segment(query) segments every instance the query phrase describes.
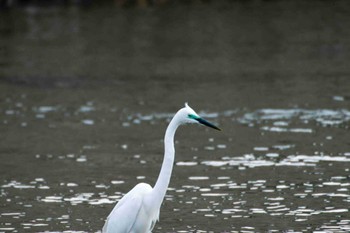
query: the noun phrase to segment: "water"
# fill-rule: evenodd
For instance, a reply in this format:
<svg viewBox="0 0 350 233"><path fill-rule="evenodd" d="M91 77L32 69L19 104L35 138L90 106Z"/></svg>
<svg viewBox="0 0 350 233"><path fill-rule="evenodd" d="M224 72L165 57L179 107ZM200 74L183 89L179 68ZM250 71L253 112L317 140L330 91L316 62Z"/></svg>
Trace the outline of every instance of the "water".
<svg viewBox="0 0 350 233"><path fill-rule="evenodd" d="M147 8L119 8L111 6L96 6L92 8L28 6L0 12L0 207L0 232L97 232L102 228L105 219L117 201L139 181L154 184L162 161L164 131L171 117L186 101L202 115L222 128L220 132L193 125L180 128L176 136L176 161L171 182L154 232L348 232L350 228L350 169L349 125L350 111L349 46L350 42L349 5L346 1L302 3L272 2L251 2L194 4Z"/></svg>

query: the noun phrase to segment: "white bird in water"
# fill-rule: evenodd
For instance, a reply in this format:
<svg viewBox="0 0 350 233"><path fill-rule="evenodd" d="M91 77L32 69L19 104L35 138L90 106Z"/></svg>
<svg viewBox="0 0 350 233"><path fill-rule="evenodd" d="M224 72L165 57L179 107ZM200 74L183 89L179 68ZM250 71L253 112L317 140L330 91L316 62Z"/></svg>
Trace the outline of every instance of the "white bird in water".
<svg viewBox="0 0 350 233"><path fill-rule="evenodd" d="M150 233L159 217L159 211L168 187L173 167L175 153L174 142L174 136L178 126L188 123L198 123L219 130L220 129L202 118L191 108L186 103L184 108L180 109L175 115L169 124L166 131L164 139L165 152L161 170L155 185L153 189L149 184L143 183L139 183L120 200L109 215L104 225L102 232L105 233Z"/></svg>

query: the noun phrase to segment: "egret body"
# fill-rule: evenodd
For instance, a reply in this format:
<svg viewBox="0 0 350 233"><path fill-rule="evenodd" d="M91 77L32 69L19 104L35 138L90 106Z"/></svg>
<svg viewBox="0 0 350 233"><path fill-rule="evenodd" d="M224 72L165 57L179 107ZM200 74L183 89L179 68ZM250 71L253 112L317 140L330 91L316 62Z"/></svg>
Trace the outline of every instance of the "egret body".
<svg viewBox="0 0 350 233"><path fill-rule="evenodd" d="M169 124L166 131L164 139L164 157L160 173L153 189L149 184L143 183L137 184L133 189L123 196L121 200L117 204L109 215L102 230L103 233L150 233L159 217L160 208L170 181L175 156L174 139L175 133L179 125L190 123L199 123L218 130L220 129L202 118L191 108L186 103L184 108L180 109L175 115Z"/></svg>

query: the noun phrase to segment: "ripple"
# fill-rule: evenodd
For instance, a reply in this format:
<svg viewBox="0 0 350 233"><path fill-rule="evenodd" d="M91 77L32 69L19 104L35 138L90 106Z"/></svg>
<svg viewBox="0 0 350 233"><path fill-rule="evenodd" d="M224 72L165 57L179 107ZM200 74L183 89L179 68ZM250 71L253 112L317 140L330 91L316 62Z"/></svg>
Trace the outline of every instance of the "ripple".
<svg viewBox="0 0 350 233"><path fill-rule="evenodd" d="M90 200L89 203L91 205L96 205L109 204L113 204L116 202L113 200L111 200L107 198L102 198L100 199Z"/></svg>
<svg viewBox="0 0 350 233"><path fill-rule="evenodd" d="M267 213L264 209L256 208L252 208L248 210L253 214L266 214Z"/></svg>
<svg viewBox="0 0 350 233"><path fill-rule="evenodd" d="M223 157L222 160L210 160L202 161L201 164L208 166L217 167L228 166L232 167L233 166L242 166L250 168L253 168L267 166L317 166L315 164L323 161L328 162L350 162L350 158L346 156L340 156L318 155L290 155L283 159L279 161L268 160L261 158L257 157L252 154L246 154L246 155L234 157ZM267 153L265 156L273 159L279 157L279 155L275 153Z"/></svg>
<svg viewBox="0 0 350 233"><path fill-rule="evenodd" d="M126 182L122 180L113 180L112 179L111 184L123 184Z"/></svg>
<svg viewBox="0 0 350 233"><path fill-rule="evenodd" d="M9 213L1 213L0 215L3 216L22 216L26 215L22 212L11 212Z"/></svg>
<svg viewBox="0 0 350 233"><path fill-rule="evenodd" d="M227 193L201 193L201 196L212 197L220 197L230 195Z"/></svg>
<svg viewBox="0 0 350 233"><path fill-rule="evenodd" d="M320 155L322 156L314 155L290 155L292 156L288 156L286 160L292 162L298 162L302 161L306 163L317 163L321 161L325 161L342 162L350 162L350 158L348 158L344 156L338 156Z"/></svg>
<svg viewBox="0 0 350 233"><path fill-rule="evenodd" d="M69 230L67 231L58 232L56 231L52 231L38 232L41 233L89 233L85 231L79 231Z"/></svg>
<svg viewBox="0 0 350 233"><path fill-rule="evenodd" d="M330 210L323 210L322 213L344 213L349 212L349 209L334 209Z"/></svg>
<svg viewBox="0 0 350 233"><path fill-rule="evenodd" d="M223 209L222 212L222 214L233 214L239 212L247 212L247 210L241 209Z"/></svg>
<svg viewBox="0 0 350 233"><path fill-rule="evenodd" d="M182 161L180 161L175 164L178 166L194 166L198 165L198 162L190 161L186 162Z"/></svg>
<svg viewBox="0 0 350 233"><path fill-rule="evenodd" d="M261 127L261 130L273 132L284 132L301 133L312 133L313 131L312 129L308 128L290 128L290 129L278 127L273 127L263 126L265 127Z"/></svg>
<svg viewBox="0 0 350 233"><path fill-rule="evenodd" d="M40 200L40 201L50 203L59 203L63 202L63 197L61 196L47 196L41 199Z"/></svg>
<svg viewBox="0 0 350 233"><path fill-rule="evenodd" d="M23 189L32 189L37 187L33 185L29 185L23 184L19 182L16 181L12 181L8 183L1 186L3 188L8 188Z"/></svg>
<svg viewBox="0 0 350 233"><path fill-rule="evenodd" d="M0 231L14 231L15 229L16 228L6 227L0 227Z"/></svg>
<svg viewBox="0 0 350 233"><path fill-rule="evenodd" d="M38 106L40 107L35 107L33 110L39 113L46 113L56 111L58 110L58 107L56 106Z"/></svg>
<svg viewBox="0 0 350 233"><path fill-rule="evenodd" d="M84 125L94 125L95 123L95 121L91 119L85 119L81 121Z"/></svg>
<svg viewBox="0 0 350 233"><path fill-rule="evenodd" d="M207 176L191 176L187 178L190 180L209 180L209 177Z"/></svg>
<svg viewBox="0 0 350 233"><path fill-rule="evenodd" d="M324 109L318 109L314 110L302 109L297 108L295 109L260 109L253 112L244 113L244 115L238 119L240 123L249 125L260 124L263 122L272 122L273 126L262 126L261 130L273 132L278 132L307 133L311 133L314 131L310 128L288 128L291 120L296 121L304 124L310 121L314 121L318 123L322 126L336 126L344 123L350 121L350 111L343 109L338 110Z"/></svg>
<svg viewBox="0 0 350 233"><path fill-rule="evenodd" d="M90 112L95 111L95 107L92 106L92 103L88 103L88 105L84 105L79 107L78 111L83 113L87 113Z"/></svg>

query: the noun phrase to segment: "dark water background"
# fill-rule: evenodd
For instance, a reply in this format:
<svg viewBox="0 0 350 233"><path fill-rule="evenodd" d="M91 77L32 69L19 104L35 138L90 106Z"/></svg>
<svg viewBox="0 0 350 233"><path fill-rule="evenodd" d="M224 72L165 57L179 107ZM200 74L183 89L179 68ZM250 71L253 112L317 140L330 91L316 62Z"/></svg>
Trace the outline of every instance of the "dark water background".
<svg viewBox="0 0 350 233"><path fill-rule="evenodd" d="M120 197L139 182L154 183L159 171L163 152L162 138L168 122L173 114L187 101L199 113L222 128L223 133L192 125L182 127L176 135L176 161L170 185L155 232L350 232L349 194L350 186L350 5L348 1L212 1L204 4L199 1L191 4L169 4L144 7L118 7L113 4L87 6L67 5L29 5L0 10L0 232L97 232L103 227L104 220Z"/></svg>

